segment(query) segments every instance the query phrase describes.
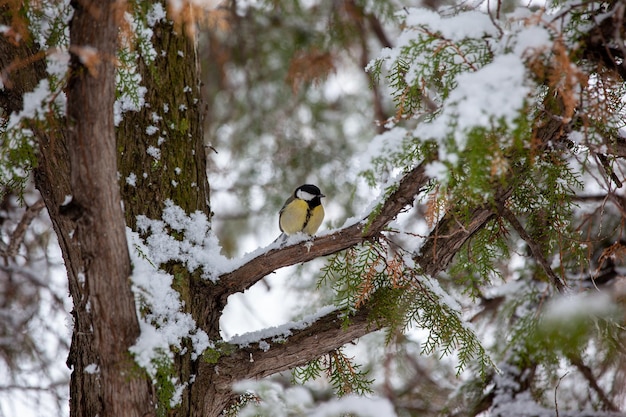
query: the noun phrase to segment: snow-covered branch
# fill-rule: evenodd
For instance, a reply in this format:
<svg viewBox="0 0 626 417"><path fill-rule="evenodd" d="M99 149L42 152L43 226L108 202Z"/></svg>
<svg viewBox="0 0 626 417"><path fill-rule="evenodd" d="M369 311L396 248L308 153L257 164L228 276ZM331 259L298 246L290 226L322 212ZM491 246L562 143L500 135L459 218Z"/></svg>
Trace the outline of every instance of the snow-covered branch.
<svg viewBox="0 0 626 417"><path fill-rule="evenodd" d="M222 289L221 297L223 301L232 294L246 290L265 276L280 268L309 261L316 258L332 254L356 245L374 237L378 234L397 216L400 211L412 203L415 197L427 183L429 179L424 170L424 164L420 164L402 178L399 182L396 190L386 200L378 211L371 214L360 222L328 234L313 238L308 244L303 245L302 242L283 247L277 247L261 254L236 269L221 276L217 285ZM209 285L208 290L214 291Z"/></svg>
<svg viewBox="0 0 626 417"><path fill-rule="evenodd" d="M376 321L372 319L370 309L366 306L357 311L349 320L347 326L345 320L338 311L332 311L319 318L309 325L296 330L291 328L290 335L282 341L274 335L256 340L249 339L230 355L220 357L215 368L219 370L219 376L216 382L220 388L225 390L230 389L232 383L243 378L258 378L270 375L305 364L325 353L336 349L354 340L380 328ZM204 362L200 365L199 378L205 371L211 374L214 365Z"/></svg>

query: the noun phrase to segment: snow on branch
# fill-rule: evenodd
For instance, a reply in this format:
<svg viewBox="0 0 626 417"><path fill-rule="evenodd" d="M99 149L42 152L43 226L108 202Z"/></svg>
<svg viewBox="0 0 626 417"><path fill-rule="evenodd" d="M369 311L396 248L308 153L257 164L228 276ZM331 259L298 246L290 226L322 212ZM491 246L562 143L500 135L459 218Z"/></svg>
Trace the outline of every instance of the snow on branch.
<svg viewBox="0 0 626 417"><path fill-rule="evenodd" d="M420 164L402 178L397 185L396 189L379 208L375 210L360 222L328 234L313 238L307 246L299 243L283 247L273 248L257 256L233 271L224 274L219 277L218 285L223 287L222 297L224 301L229 295L246 290L268 274L280 268L309 261L316 258L332 254L356 245L374 237L382 231L398 214L401 210L412 203L415 197L429 181L424 169L424 164Z"/></svg>
<svg viewBox="0 0 626 417"><path fill-rule="evenodd" d="M217 365L220 375L216 382L221 389L229 389L234 382L243 378L259 378L270 375L305 364L325 353L336 349L371 332L379 329L377 322L372 320L370 307L364 306L351 316L348 327L338 311L332 311L317 319L313 323L298 330L290 329L291 335L282 343L275 343L272 336L249 343L247 347L241 347L229 355L221 356L217 361ZM201 361L198 377L211 373L215 364L209 361Z"/></svg>

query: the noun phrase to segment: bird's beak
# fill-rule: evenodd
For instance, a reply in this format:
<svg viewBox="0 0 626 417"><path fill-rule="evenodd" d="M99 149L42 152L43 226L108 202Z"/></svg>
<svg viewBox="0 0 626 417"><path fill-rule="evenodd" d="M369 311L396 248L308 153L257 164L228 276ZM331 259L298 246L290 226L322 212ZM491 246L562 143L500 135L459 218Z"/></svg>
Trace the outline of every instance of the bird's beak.
<svg viewBox="0 0 626 417"><path fill-rule="evenodd" d="M323 194L319 194L318 197L322 198L323 197L327 197Z"/></svg>

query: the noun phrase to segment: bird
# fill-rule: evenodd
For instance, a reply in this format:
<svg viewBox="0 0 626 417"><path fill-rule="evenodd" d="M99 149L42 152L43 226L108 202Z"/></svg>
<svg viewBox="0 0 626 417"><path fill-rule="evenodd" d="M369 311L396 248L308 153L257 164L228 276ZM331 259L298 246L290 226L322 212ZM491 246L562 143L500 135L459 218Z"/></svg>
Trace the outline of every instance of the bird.
<svg viewBox="0 0 626 417"><path fill-rule="evenodd" d="M287 199L279 213L279 225L281 232L286 235L291 235L302 232L310 236L314 235L317 231L323 220L325 213L321 202L321 198L325 197L317 186L310 184L305 184L296 188L292 196Z"/></svg>

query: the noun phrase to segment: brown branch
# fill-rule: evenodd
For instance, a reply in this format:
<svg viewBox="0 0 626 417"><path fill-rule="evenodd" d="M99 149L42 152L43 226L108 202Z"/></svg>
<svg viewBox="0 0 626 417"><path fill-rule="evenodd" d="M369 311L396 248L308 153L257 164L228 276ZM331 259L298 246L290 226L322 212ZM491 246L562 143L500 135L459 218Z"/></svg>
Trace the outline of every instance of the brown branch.
<svg viewBox="0 0 626 417"><path fill-rule="evenodd" d="M618 131L617 137L612 138L606 137L603 138L603 143L605 146L604 152L608 155L621 158L626 158L626 137L620 135Z"/></svg>
<svg viewBox="0 0 626 417"><path fill-rule="evenodd" d="M606 174L613 182L617 188L621 188L623 184L617 176L612 168L608 159L605 154L597 153L598 160L600 161L601 165L604 169Z"/></svg>
<svg viewBox="0 0 626 417"><path fill-rule="evenodd" d="M559 292L564 292L565 287L562 281L554 272L543 255L542 251L537 243L528 233L521 224L515 215L508 208L503 208L502 213L504 217L511 225L528 245L534 257L538 262L552 283Z"/></svg>
<svg viewBox="0 0 626 417"><path fill-rule="evenodd" d="M479 230L495 217L494 211L487 206L483 206L474 209L467 224L462 224L450 211L440 220L420 251L420 255L415 257L416 262L422 267L425 274L433 276L437 274L446 268L460 248Z"/></svg>
<svg viewBox="0 0 626 417"><path fill-rule="evenodd" d="M269 349L264 350L259 345L260 340L251 346L239 348L229 355L220 357L216 362L199 360L194 387L206 387L198 394L204 398L199 403L204 404L202 409L197 409L193 415L203 415L209 417L218 417L231 400L236 399L237 395L232 392L232 383L243 378L260 378L305 364L318 357L379 328L375 321L371 321L370 312L367 308L362 308L351 317L350 324L346 326L336 311L323 316L309 326L299 330L292 330L292 334L283 343L274 341L269 338L262 341L269 343Z"/></svg>
<svg viewBox="0 0 626 417"><path fill-rule="evenodd" d="M258 342L253 345L241 348L231 355L220 358L217 365L220 370L221 377L216 382L221 389L228 389L234 381L244 378L260 378L305 364L325 353L331 351L380 328L379 324L372 318L370 308L364 307L351 317L348 325L344 324L339 312L335 311L322 317L306 328L295 331L283 342L274 342L271 338L263 339L270 347L265 350L260 347Z"/></svg>
<svg viewBox="0 0 626 417"><path fill-rule="evenodd" d="M367 218L363 221L330 234L313 238L308 246L301 243L270 250L260 255L233 271L221 276L218 285L221 299L225 302L227 297L235 293L244 291L270 273L280 268L309 261L317 258L335 253L363 242L379 234L389 222L393 220L402 209L411 204L421 188L425 186L429 179L424 172L424 162L404 176L399 183L396 191L386 200L378 214L371 214L367 217L376 216L366 229ZM216 290L210 284L206 284L205 289L212 292Z"/></svg>
<svg viewBox="0 0 626 417"><path fill-rule="evenodd" d="M331 312L308 327L295 332L282 343L278 344L267 341L271 346L266 353L257 345L240 349L229 356L221 357L218 363L220 386L224 389L237 378L246 377L256 378L265 376L301 365L366 334L379 329L383 324L376 321L371 315L370 307L366 304L355 313L347 326L339 317L337 312ZM253 274L260 275L277 268L276 263L292 262L288 264L316 258L320 253L341 250L370 238L380 232L390 220L413 200L415 194L419 191L416 185L426 181L422 169L418 167L401 181L397 191L386 201L381 211L365 232L363 224L359 224L340 230L333 234L315 239L310 251L300 244L281 249L273 250L257 258L222 278L230 283L232 291L237 283L240 287L251 284L257 281L245 276L242 271L248 271ZM444 216L425 244L421 255L415 259L429 275L435 275L445 269L456 253L469 238L495 216L494 211L485 207L476 209L467 224L462 224L450 214ZM198 377L209 371L208 364L201 364ZM503 199L510 195L510 191L503 191L498 196ZM445 236L438 235L438 230L447 230Z"/></svg>
<svg viewBox="0 0 626 417"><path fill-rule="evenodd" d="M15 229L11 235L9 244L6 250L2 255L6 257L12 257L16 255L19 247L23 241L26 231L33 220L45 206L43 200L39 200L34 204L27 208Z"/></svg>
<svg viewBox="0 0 626 417"><path fill-rule="evenodd" d="M378 17L371 13L366 13L365 17L371 28L376 37L383 48L392 48L393 45L389 37L386 33Z"/></svg>
<svg viewBox="0 0 626 417"><path fill-rule="evenodd" d="M593 374L592 370L583 362L581 357L576 354L571 353L571 354L566 355L570 361L581 373L588 382L590 387L595 391L598 396L600 400L604 405L604 409L616 412L620 411L619 409L611 400L601 387L600 387L596 378Z"/></svg>

